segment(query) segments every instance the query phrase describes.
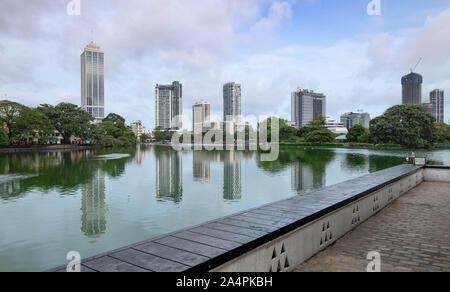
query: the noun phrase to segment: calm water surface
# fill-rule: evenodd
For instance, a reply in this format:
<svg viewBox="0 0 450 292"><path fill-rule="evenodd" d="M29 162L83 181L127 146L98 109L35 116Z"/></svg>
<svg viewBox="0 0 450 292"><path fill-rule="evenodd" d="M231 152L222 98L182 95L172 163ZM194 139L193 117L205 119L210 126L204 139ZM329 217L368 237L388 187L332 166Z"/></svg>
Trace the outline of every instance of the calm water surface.
<svg viewBox="0 0 450 292"><path fill-rule="evenodd" d="M191 151L177 152L168 147L160 146L139 146L136 150L114 150L38 153L0 154L0 271L39 271L67 264L66 255L70 250L79 251L83 258L240 211L301 194L307 191L340 182L403 163L407 151L386 151L331 149L282 149L278 160L274 162L260 162L258 153L247 151L225 151L221 152ZM450 149L416 154L425 155L434 163L450 165Z"/></svg>

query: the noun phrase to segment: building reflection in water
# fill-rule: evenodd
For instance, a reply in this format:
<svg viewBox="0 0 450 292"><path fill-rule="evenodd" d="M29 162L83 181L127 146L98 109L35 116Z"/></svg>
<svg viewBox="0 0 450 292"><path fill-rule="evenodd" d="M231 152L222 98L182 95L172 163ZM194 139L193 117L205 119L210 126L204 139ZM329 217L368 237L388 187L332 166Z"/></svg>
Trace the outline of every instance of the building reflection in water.
<svg viewBox="0 0 450 292"><path fill-rule="evenodd" d="M135 154L134 159L135 162L140 165L145 157L146 156L151 153L152 148L147 145L143 145L139 144L141 145L137 145Z"/></svg>
<svg viewBox="0 0 450 292"><path fill-rule="evenodd" d="M194 181L201 182L199 183L205 184L210 181L211 171L211 162L220 162L220 151L193 151L193 175Z"/></svg>
<svg viewBox="0 0 450 292"><path fill-rule="evenodd" d="M156 198L163 200L169 200L178 203L182 201L182 152L176 151L169 147L155 147L156 183Z"/></svg>
<svg viewBox="0 0 450 292"><path fill-rule="evenodd" d="M242 198L241 193L242 193L241 172L241 161L243 152L233 151L226 151L222 152L223 156L223 168L224 172L223 191L223 198L226 200L238 200Z"/></svg>
<svg viewBox="0 0 450 292"><path fill-rule="evenodd" d="M107 214L105 203L105 175L101 169L96 169L90 182L82 185L82 219L81 217L82 224L81 229L86 236L90 238L99 238L106 230L106 212Z"/></svg>
<svg viewBox="0 0 450 292"><path fill-rule="evenodd" d="M322 187L326 185L326 180L325 169L318 169L314 170L312 166L302 162L297 161L292 164L291 169L291 185L292 189L298 192L302 192L315 189Z"/></svg>

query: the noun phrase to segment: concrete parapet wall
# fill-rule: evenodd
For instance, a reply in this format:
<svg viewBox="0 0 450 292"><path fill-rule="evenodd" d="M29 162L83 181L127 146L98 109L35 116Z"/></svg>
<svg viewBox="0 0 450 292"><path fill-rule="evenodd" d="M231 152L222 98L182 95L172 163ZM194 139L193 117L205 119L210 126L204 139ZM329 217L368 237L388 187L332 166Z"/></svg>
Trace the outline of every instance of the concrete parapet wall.
<svg viewBox="0 0 450 292"><path fill-rule="evenodd" d="M404 194L424 181L424 168L417 171L363 197L325 215L320 218L265 244L250 251L212 270L216 272L279 272L290 271L314 255L327 247L341 237L375 214Z"/></svg>
<svg viewBox="0 0 450 292"><path fill-rule="evenodd" d="M424 169L424 177L425 181L436 182L449 182L450 184L450 167L428 167Z"/></svg>

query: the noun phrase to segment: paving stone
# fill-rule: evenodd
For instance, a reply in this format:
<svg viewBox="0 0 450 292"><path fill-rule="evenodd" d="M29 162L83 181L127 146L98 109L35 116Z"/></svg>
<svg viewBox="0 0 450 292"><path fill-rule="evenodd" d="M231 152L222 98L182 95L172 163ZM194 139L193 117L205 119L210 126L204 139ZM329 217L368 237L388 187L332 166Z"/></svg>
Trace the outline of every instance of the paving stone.
<svg viewBox="0 0 450 292"><path fill-rule="evenodd" d="M450 271L449 239L450 205L450 183L424 182L417 187L413 189L388 206L379 213L357 227L334 244L296 268L296 271L348 271L355 267L361 272L365 271L368 261L364 258L370 250L378 250L381 254L381 269L386 272L391 271L405 272L418 271ZM347 264L331 260L345 256Z"/></svg>

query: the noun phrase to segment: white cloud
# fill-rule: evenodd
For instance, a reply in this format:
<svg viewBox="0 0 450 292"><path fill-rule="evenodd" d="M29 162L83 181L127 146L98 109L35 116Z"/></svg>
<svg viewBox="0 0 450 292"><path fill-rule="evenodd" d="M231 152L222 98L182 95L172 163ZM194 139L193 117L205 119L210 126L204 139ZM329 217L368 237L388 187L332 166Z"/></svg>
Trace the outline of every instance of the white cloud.
<svg viewBox="0 0 450 292"><path fill-rule="evenodd" d="M0 92L30 105L68 101L79 103L80 73L79 56L94 30L94 40L105 51L106 69L106 111L120 113L129 121L140 119L150 128L154 124L154 87L156 83L168 83L179 79L184 85L184 112L190 114L192 103L200 99L211 101L213 113L221 115L222 105L222 83L232 80L242 83L244 114L275 114L290 119L290 92L300 86L323 92L328 96L327 112L335 119L343 112L362 108L378 116L388 107L401 101L400 79L421 55L425 59L417 70L424 75L424 99L430 89L441 88L449 94L450 9L429 17L421 30L404 27L408 35L399 35L395 32L384 32L362 40L344 40L324 46L307 46L297 43L275 49L274 37L293 16L293 1L221 0L200 1L194 0L112 1L108 0L82 1L82 16L67 16L65 10L66 0L37 2L31 1L4 0L0 16ZM450 108L447 101L447 119L450 118ZM34 2L28 6L23 3Z"/></svg>

